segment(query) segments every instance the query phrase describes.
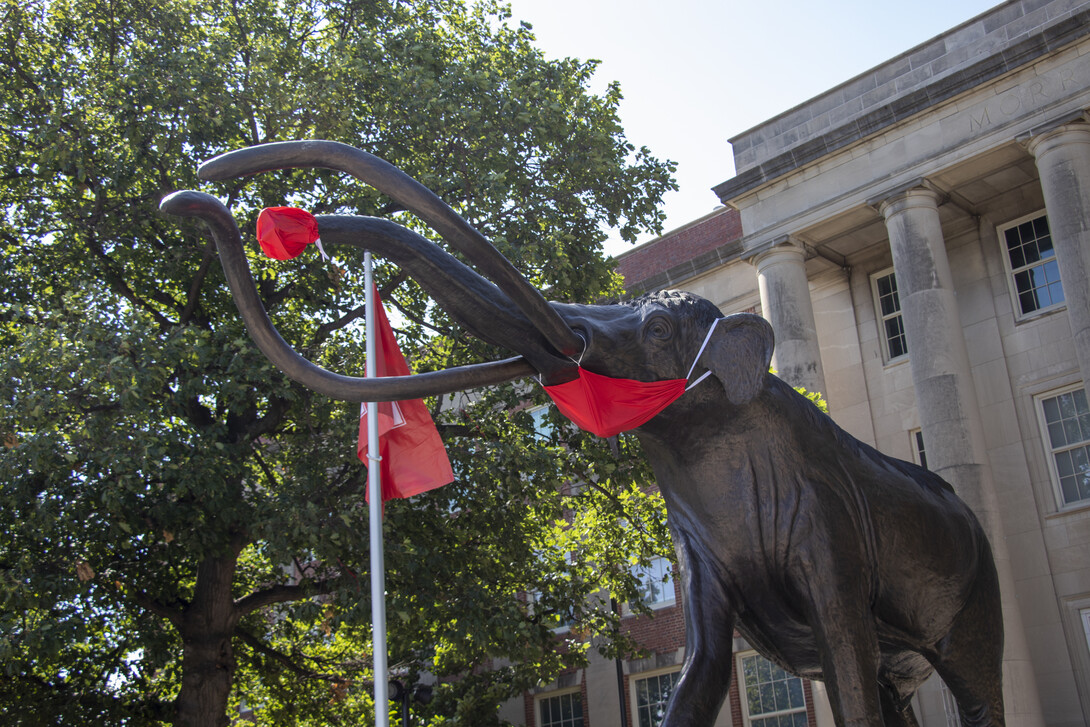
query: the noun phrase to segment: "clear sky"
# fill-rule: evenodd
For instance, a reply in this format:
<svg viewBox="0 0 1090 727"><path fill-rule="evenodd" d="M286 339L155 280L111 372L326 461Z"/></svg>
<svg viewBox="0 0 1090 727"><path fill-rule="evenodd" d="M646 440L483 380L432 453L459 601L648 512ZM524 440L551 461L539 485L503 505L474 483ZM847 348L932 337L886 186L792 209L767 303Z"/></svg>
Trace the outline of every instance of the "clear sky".
<svg viewBox="0 0 1090 727"><path fill-rule="evenodd" d="M656 156L677 161L680 190L665 197L667 232L707 213L719 203L710 188L734 175L733 157L728 139L998 5L998 0L825 0L510 0L514 20L531 22L540 47L549 56L601 60L594 91L613 79L619 81L625 97L620 110L627 137L635 145L649 147ZM614 255L631 247L616 239L606 249Z"/></svg>

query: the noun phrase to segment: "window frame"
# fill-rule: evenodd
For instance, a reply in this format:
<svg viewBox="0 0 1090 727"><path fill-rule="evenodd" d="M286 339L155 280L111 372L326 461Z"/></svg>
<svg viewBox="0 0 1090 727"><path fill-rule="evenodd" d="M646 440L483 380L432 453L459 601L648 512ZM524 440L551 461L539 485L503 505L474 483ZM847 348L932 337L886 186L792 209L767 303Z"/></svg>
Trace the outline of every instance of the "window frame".
<svg viewBox="0 0 1090 727"><path fill-rule="evenodd" d="M664 567L665 578L660 583L664 596L662 600L657 601L646 604L652 611L676 605L676 594L674 581L676 576L672 562L667 557L657 556L651 561L651 565L660 564ZM642 586L644 582L639 574L648 571L638 565L631 567L630 572L639 579ZM633 613L625 602L625 616Z"/></svg>
<svg viewBox="0 0 1090 727"><path fill-rule="evenodd" d="M680 666L673 666L667 668L647 671L629 675L630 707L631 724L636 727L640 727L639 682L654 678L658 679L667 675L677 675L674 681L674 689L681 674ZM671 697L674 692L671 688Z"/></svg>
<svg viewBox="0 0 1090 727"><path fill-rule="evenodd" d="M926 456L926 447L923 439L922 428L917 427L909 431L910 443L910 447L912 454L912 462L928 470Z"/></svg>
<svg viewBox="0 0 1090 727"><path fill-rule="evenodd" d="M903 309L900 300L900 288L896 290L898 309L894 314L885 315L882 310L879 288L879 280L892 276L896 282L895 269L891 266L873 273L869 276L877 328L885 364L894 364L909 360L909 351L905 335ZM905 352L896 356L892 355L889 338L886 328L886 321L895 318L900 318L901 337L905 337L904 344Z"/></svg>
<svg viewBox="0 0 1090 727"><path fill-rule="evenodd" d="M1054 499L1058 512L1062 512L1090 507L1090 497L1077 500L1069 503L1065 501L1055 455L1057 450L1053 448L1048 429L1048 424L1044 404L1046 400L1054 399L1064 395L1084 388L1084 384L1080 381L1036 394L1033 398L1034 407L1037 418L1042 449L1044 454ZM1081 441L1090 445L1090 438ZM1088 404L1090 404L1090 394L1087 394Z"/></svg>
<svg viewBox="0 0 1090 727"><path fill-rule="evenodd" d="M1014 268L1010 256L1006 240L1006 232L1011 229L1027 222L1043 217L1047 220L1047 210L1040 209L1036 211L996 226L996 230L999 250L1003 263L1008 290L1012 305L1012 311L1016 322L1028 321L1056 311L1066 309L1067 305L1065 292L1063 301L1026 313L1022 311L1019 292L1015 279L1016 273L1028 270L1037 265ZM1052 234L1051 223L1049 223L1050 237ZM1052 250L1055 251L1055 243Z"/></svg>
<svg viewBox="0 0 1090 727"><path fill-rule="evenodd" d="M586 723L587 706L584 702L581 687L557 690L536 695L534 699L534 724L538 727L546 727L541 713L542 705L549 700L556 699L560 700L566 697L572 697L573 704L578 703L580 711L579 722L575 723L575 727L585 727ZM560 727L566 727L562 723Z"/></svg>
<svg viewBox="0 0 1090 727"><path fill-rule="evenodd" d="M745 673L743 667L743 660L751 657L755 657L769 661L755 650L745 650L735 655L735 666L738 679L738 689L742 720L744 727L752 727L754 718L759 720L768 718L801 713L809 725L810 721L808 710L811 706L806 697L806 686L803 678L788 674L791 678L799 680L802 692L803 706L786 710L765 713L754 716L750 714L749 702L746 691Z"/></svg>

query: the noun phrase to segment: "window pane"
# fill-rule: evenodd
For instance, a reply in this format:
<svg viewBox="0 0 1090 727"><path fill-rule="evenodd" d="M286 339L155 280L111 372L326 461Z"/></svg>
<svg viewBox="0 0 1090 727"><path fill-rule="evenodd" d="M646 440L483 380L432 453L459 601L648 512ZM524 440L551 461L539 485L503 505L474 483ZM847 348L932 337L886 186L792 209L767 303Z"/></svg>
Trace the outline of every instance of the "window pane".
<svg viewBox="0 0 1090 727"><path fill-rule="evenodd" d="M1019 294L1019 303L1022 313L1029 313L1038 310L1041 306L1039 303L1038 298L1035 291L1031 291Z"/></svg>
<svg viewBox="0 0 1090 727"><path fill-rule="evenodd" d="M540 703L541 727L583 727L584 723L582 717L582 700L580 694L566 694L542 699Z"/></svg>
<svg viewBox="0 0 1090 727"><path fill-rule="evenodd" d="M778 711L789 709L790 705L789 693L787 683L781 678L773 683L775 696L775 709Z"/></svg>
<svg viewBox="0 0 1090 727"><path fill-rule="evenodd" d="M765 682L760 685L761 696L762 712L772 712L776 711L775 702L775 697L772 683Z"/></svg>
<svg viewBox="0 0 1090 727"><path fill-rule="evenodd" d="M1058 272L1053 243L1048 227L1047 218L1043 215L1004 231L1004 239L1012 271L1019 308L1023 315L1064 302L1064 296Z"/></svg>
<svg viewBox="0 0 1090 727"><path fill-rule="evenodd" d="M1048 290L1049 297L1052 305L1056 305L1060 303L1064 302L1065 298L1063 293L1062 284L1059 282L1049 283Z"/></svg>
<svg viewBox="0 0 1090 727"><path fill-rule="evenodd" d="M1018 231L1020 239L1024 243L1034 239L1035 237L1032 220L1023 223L1018 226Z"/></svg>
<svg viewBox="0 0 1090 727"><path fill-rule="evenodd" d="M803 688L801 679L789 679L788 685L790 696L790 707L794 708L805 707Z"/></svg>
<svg viewBox="0 0 1090 727"><path fill-rule="evenodd" d="M1087 396L1084 388L1080 387L1041 401L1041 405L1062 500L1065 505L1090 499L1090 445L1090 409L1087 405Z"/></svg>
<svg viewBox="0 0 1090 727"><path fill-rule="evenodd" d="M1017 269L1025 266L1026 262L1021 246L1009 250L1009 255L1011 267L1013 269Z"/></svg>
<svg viewBox="0 0 1090 727"><path fill-rule="evenodd" d="M1079 501L1079 491L1076 479L1073 477L1061 477L1061 489L1064 502L1066 504L1074 503Z"/></svg>
<svg viewBox="0 0 1090 727"><path fill-rule="evenodd" d="M1010 228L1005 231L1005 238L1006 244L1009 250L1018 247L1021 243L1018 233L1018 227Z"/></svg>
<svg viewBox="0 0 1090 727"><path fill-rule="evenodd" d="M1070 452L1075 473L1080 479L1090 476L1090 463L1087 456L1087 448L1084 446L1075 449Z"/></svg>
<svg viewBox="0 0 1090 727"><path fill-rule="evenodd" d="M1025 264L1029 265L1038 262L1041 258L1041 256L1035 241L1028 241L1021 248L1023 252L1025 260Z"/></svg>
<svg viewBox="0 0 1090 727"><path fill-rule="evenodd" d="M678 671L667 674L659 675L637 680L637 694L643 696L637 699L637 721L641 727L657 727L661 722L664 716L667 703L679 676Z"/></svg>
<svg viewBox="0 0 1090 727"><path fill-rule="evenodd" d="M1047 220L1047 216L1043 215L1032 221L1033 225L1033 233L1038 239L1048 237L1050 238L1050 231Z"/></svg>
<svg viewBox="0 0 1090 727"><path fill-rule="evenodd" d="M1060 413L1057 399L1055 397L1044 400L1043 404L1043 408L1046 418L1046 422L1056 422L1060 417Z"/></svg>
<svg viewBox="0 0 1090 727"><path fill-rule="evenodd" d="M781 668L760 656L745 656L740 661L740 670L746 694L747 711L752 727L759 725L768 725L776 727L782 724L793 727L796 722L796 713L801 713L803 721L799 724L806 724L805 703L802 680L789 674Z"/></svg>
<svg viewBox="0 0 1090 727"><path fill-rule="evenodd" d="M763 711L761 707L760 695L759 688L755 685L747 686L746 693L748 708L750 715L759 714Z"/></svg>
<svg viewBox="0 0 1090 727"><path fill-rule="evenodd" d="M1058 474L1062 477L1070 477L1074 476L1075 472L1073 464L1071 460L1071 452L1064 451L1055 454L1055 458Z"/></svg>
<svg viewBox="0 0 1090 727"><path fill-rule="evenodd" d="M1063 422L1064 431L1067 442L1072 443L1077 442L1081 440L1079 429L1078 418L1071 418L1069 419L1064 419Z"/></svg>
<svg viewBox="0 0 1090 727"><path fill-rule="evenodd" d="M1058 400L1061 416L1064 419L1075 416L1078 413L1075 399L1072 393L1068 393L1059 396Z"/></svg>

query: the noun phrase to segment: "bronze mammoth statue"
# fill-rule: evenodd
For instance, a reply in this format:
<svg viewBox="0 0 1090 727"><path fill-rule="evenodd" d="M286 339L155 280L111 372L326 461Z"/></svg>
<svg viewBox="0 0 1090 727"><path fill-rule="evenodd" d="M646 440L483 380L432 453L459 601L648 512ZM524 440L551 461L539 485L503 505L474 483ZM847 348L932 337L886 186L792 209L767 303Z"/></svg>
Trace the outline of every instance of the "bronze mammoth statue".
<svg viewBox="0 0 1090 727"><path fill-rule="evenodd" d="M290 376L318 392L348 400L395 400L455 391L538 374L547 386L575 380L581 373L571 356L581 354L581 368L598 374L644 382L686 379L709 371L712 379L689 389L635 431L652 465L665 502L680 567L687 637L685 662L663 723L667 727L711 726L728 691L735 629L766 657L796 675L825 681L837 725L915 725L908 699L934 670L955 694L964 725L1003 725L1001 662L1003 640L998 581L988 540L973 513L938 476L914 464L890 458L852 437L768 370L773 347L772 328L757 315L722 315L712 303L688 293L662 292L615 305L576 305L546 302L489 243L428 190L390 165L362 151L332 141L276 143L228 153L201 166L204 179L224 179L276 168L325 167L353 174L417 213L496 284L492 283L422 237L389 221L349 216L318 217L323 242L363 246L399 264L472 334L520 354L517 358L417 376L372 380L344 377L315 367L293 351L274 330L255 291L233 217L213 196L180 191L162 201L164 211L203 219L210 226L238 307L259 347Z"/></svg>

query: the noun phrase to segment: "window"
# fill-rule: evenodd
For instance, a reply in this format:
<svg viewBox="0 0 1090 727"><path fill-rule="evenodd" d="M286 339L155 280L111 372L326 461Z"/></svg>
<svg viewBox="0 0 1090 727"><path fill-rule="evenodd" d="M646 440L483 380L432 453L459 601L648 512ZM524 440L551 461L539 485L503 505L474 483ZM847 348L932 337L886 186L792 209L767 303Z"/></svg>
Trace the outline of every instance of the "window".
<svg viewBox="0 0 1090 727"><path fill-rule="evenodd" d="M885 348L886 361L891 361L905 356L908 352L895 275L890 269L872 276L873 293L876 304L879 323Z"/></svg>
<svg viewBox="0 0 1090 727"><path fill-rule="evenodd" d="M1069 505L1090 500L1090 412L1084 387L1080 384L1058 394L1047 395L1039 399L1041 421L1050 455L1050 469L1062 504Z"/></svg>
<svg viewBox="0 0 1090 727"><path fill-rule="evenodd" d="M641 587L641 594L645 603L651 607L674 602L674 588L670 578L672 574L672 563L665 557L656 557L645 567L635 567L633 572L640 581Z"/></svg>
<svg viewBox="0 0 1090 727"><path fill-rule="evenodd" d="M1016 299L1019 315L1024 316L1058 306L1064 302L1064 296L1047 218L1044 214L1039 213L1029 218L1024 218L999 229L1006 254L1006 260L1011 276L1012 291Z"/></svg>
<svg viewBox="0 0 1090 727"><path fill-rule="evenodd" d="M528 411L533 421L534 431L537 436L544 439L549 439L553 434L553 428L551 423L548 419L549 410L547 404L529 409Z"/></svg>
<svg viewBox="0 0 1090 727"><path fill-rule="evenodd" d="M742 700L748 723L752 727L807 727L806 705L802 679L791 675L760 655L753 653L739 658L743 695Z"/></svg>
<svg viewBox="0 0 1090 727"><path fill-rule="evenodd" d="M582 695L578 692L571 692L559 695L544 697L538 700L539 727L584 727Z"/></svg>
<svg viewBox="0 0 1090 727"><path fill-rule="evenodd" d="M636 721L637 727L658 727L664 718L667 703L679 679L680 671L673 671L636 680L635 685Z"/></svg>
<svg viewBox="0 0 1090 727"><path fill-rule="evenodd" d="M927 465L926 453L921 429L913 429L910 433L913 454L915 463L926 469Z"/></svg>
<svg viewBox="0 0 1090 727"><path fill-rule="evenodd" d="M956 700L953 695L948 686L940 678L940 687L946 727L962 727L960 716Z"/></svg>

